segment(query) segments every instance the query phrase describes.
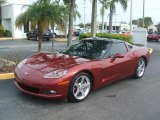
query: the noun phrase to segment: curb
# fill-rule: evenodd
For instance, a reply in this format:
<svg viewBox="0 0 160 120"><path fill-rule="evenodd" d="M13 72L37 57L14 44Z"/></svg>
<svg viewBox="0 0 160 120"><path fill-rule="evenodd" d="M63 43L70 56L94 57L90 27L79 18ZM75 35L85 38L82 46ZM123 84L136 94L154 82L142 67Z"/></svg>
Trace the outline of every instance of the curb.
<svg viewBox="0 0 160 120"><path fill-rule="evenodd" d="M23 37L24 38L20 38L8 37L3 37L5 38L0 38L0 41L9 41L14 40L18 40L27 39Z"/></svg>
<svg viewBox="0 0 160 120"><path fill-rule="evenodd" d="M14 77L14 73L3 73L5 74L0 74L0 80L13 79Z"/></svg>

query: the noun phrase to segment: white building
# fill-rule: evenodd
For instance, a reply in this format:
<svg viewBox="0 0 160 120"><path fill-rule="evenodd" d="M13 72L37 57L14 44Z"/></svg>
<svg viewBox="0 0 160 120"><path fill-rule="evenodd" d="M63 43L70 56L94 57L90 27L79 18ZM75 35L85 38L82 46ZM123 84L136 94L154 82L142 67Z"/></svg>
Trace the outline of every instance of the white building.
<svg viewBox="0 0 160 120"><path fill-rule="evenodd" d="M112 27L113 25L113 31L116 31L114 30L119 31L129 31L130 29L130 24L116 23L115 25L113 22ZM99 29L101 30L102 28L102 23L100 22L97 23ZM107 29L106 27L105 30L109 30L109 22L108 25L105 21L105 25L107 25ZM132 25L132 30L135 28L137 28L137 25Z"/></svg>
<svg viewBox="0 0 160 120"><path fill-rule="evenodd" d="M30 4L30 0L7 0L7 2L6 3L1 5L2 19L2 26L6 29L4 30L8 30L12 32L13 39L14 38L22 38L26 37L26 33L25 32L27 28L28 30L28 25L27 27L23 27L20 29L18 29L15 25L15 21L18 15L23 12L25 8L22 6Z"/></svg>

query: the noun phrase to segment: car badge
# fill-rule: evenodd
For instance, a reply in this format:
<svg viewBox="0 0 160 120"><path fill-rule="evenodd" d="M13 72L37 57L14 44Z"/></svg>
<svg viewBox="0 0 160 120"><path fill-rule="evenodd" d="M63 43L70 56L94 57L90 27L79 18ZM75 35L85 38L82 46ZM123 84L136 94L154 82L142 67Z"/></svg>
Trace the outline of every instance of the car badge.
<svg viewBox="0 0 160 120"><path fill-rule="evenodd" d="M25 72L25 75L27 75L31 73Z"/></svg>

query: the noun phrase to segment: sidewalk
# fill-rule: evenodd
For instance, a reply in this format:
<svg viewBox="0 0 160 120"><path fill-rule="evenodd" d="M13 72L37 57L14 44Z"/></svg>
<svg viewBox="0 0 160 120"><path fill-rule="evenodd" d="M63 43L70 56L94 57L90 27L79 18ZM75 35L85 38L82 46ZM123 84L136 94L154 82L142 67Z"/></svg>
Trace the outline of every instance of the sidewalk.
<svg viewBox="0 0 160 120"><path fill-rule="evenodd" d="M27 39L25 38L20 38L6 37L2 37L1 36L0 41L7 40L18 40ZM58 37L60 38L54 38L55 41L64 42L68 41L67 40L67 38L62 38ZM73 36L73 40L78 40L78 37ZM51 38L51 40L52 40L52 39Z"/></svg>

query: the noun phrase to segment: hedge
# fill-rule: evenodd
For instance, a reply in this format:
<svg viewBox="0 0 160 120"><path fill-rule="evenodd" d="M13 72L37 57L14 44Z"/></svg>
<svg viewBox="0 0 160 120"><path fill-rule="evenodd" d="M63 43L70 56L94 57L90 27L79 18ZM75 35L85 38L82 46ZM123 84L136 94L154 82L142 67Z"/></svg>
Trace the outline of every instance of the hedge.
<svg viewBox="0 0 160 120"><path fill-rule="evenodd" d="M129 43L132 43L132 36L131 35L117 34L101 33L97 33L96 36L96 37L101 38L103 38L116 39L125 41ZM90 38L91 37L91 33L83 33L85 34L80 34L79 39L80 40L87 38Z"/></svg>
<svg viewBox="0 0 160 120"><path fill-rule="evenodd" d="M12 37L12 33L8 30L5 30L4 34L3 35L7 37Z"/></svg>
<svg viewBox="0 0 160 120"><path fill-rule="evenodd" d="M0 27L0 37L3 36L4 32L5 31L3 26L1 24Z"/></svg>

